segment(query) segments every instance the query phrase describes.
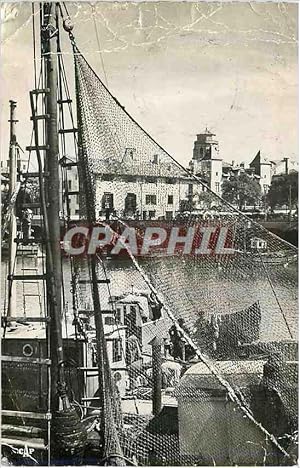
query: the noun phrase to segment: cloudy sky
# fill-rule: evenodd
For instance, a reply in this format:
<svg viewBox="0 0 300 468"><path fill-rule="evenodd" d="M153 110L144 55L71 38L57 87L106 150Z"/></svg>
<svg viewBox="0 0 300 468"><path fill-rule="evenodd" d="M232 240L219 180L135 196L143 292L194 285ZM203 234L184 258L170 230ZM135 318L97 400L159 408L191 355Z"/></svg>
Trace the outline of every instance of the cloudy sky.
<svg viewBox="0 0 300 468"><path fill-rule="evenodd" d="M195 136L207 127L216 134L220 144L220 153L225 161L250 161L259 149L270 159L298 158L298 125L297 4L278 3L187 3L165 2L138 3L98 2L94 4L68 2L69 11L75 25L74 32L78 47L112 92L140 124L163 146L181 162L187 164L191 157ZM1 159L6 159L8 148L8 132L9 98L18 101L19 141L23 147L29 144L31 130L28 92L33 86L32 7L30 3L16 3L2 8L1 85ZM64 48L70 84L74 82L71 49L65 34ZM95 23L97 28L99 41L96 34Z"/></svg>

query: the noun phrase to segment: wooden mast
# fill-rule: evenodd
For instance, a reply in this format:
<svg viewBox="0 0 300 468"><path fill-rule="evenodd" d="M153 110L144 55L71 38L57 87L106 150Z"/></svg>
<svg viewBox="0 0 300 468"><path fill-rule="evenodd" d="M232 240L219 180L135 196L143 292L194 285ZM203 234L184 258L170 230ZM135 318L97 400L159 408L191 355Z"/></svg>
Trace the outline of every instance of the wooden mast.
<svg viewBox="0 0 300 468"><path fill-rule="evenodd" d="M46 122L46 160L45 165L49 174L46 190L47 204L48 231L46 235L49 239L46 265L47 275L47 296L51 321L50 327L51 385L51 411L59 410L59 398L61 399L63 410L70 407L66 392L64 369L62 330L62 284L60 238L60 223L59 214L60 206L59 197L60 193L59 170L59 145L57 115L57 50L56 3L42 3L44 24L41 25L41 37L42 53L45 65L45 86L48 91L46 97L45 110L49 117Z"/></svg>
<svg viewBox="0 0 300 468"><path fill-rule="evenodd" d="M15 240L17 235L16 208L15 203L11 210L8 245L9 255L9 259L8 272L10 280L9 287L9 295L7 317L12 317L16 312L16 288L14 280L12 279L14 273L16 258L16 244ZM17 181L17 151L16 128L16 109L17 103L10 99L10 134L9 157L9 187L8 200L11 200L11 198L16 189Z"/></svg>

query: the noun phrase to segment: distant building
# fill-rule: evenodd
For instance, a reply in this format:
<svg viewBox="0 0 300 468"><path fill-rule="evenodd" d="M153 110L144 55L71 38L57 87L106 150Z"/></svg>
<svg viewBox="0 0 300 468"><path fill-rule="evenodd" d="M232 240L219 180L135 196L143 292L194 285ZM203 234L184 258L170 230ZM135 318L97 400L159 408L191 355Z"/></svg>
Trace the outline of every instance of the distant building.
<svg viewBox="0 0 300 468"><path fill-rule="evenodd" d="M249 166L254 169L254 174L258 176L259 176L259 181L261 188L263 194L267 193L271 184L272 176L272 168L274 164L269 160L261 155L261 151L258 151L258 152L255 157L251 162Z"/></svg>
<svg viewBox="0 0 300 468"><path fill-rule="evenodd" d="M274 163L266 158L267 157L262 156L261 151L258 151L256 155L252 161L248 165L242 161L240 164L235 164L235 162L228 163L224 161L222 167L222 181L227 180L234 175L247 174L249 178L257 180L261 187L262 194L266 194L270 187L272 178Z"/></svg>
<svg viewBox="0 0 300 468"><path fill-rule="evenodd" d="M273 177L275 174L275 176L284 174L288 174L292 172L299 172L299 162L291 159L289 158L284 158L280 160L274 160L272 161L273 165Z"/></svg>
<svg viewBox="0 0 300 468"><path fill-rule="evenodd" d="M205 133L197 134L197 138L194 144L193 157L190 163L190 168L193 173L201 178L206 185L214 192L218 194L221 194L222 172L222 159L219 153L219 142L214 138L216 135L212 133L206 128Z"/></svg>
<svg viewBox="0 0 300 468"><path fill-rule="evenodd" d="M273 177L276 176L293 172L298 172L299 167L299 163L288 158L284 158L281 160L271 160L262 155L261 151L258 151L254 159L250 162L248 166L244 163L237 164L233 161L230 163L223 161L222 166L222 181L227 180L233 175L239 175L242 173L246 173L249 177L257 180L261 186L262 194L266 194L269 190Z"/></svg>
<svg viewBox="0 0 300 468"><path fill-rule="evenodd" d="M222 183L230 177L234 175L239 175L244 172L251 178L257 180L261 186L262 193L267 193L271 184L272 174L274 163L262 156L261 151L259 151L247 167L245 163L235 164L233 160L231 164L222 160L219 151L219 144L215 137L216 135L212 133L206 128L204 132L197 135L196 141L194 142L193 157L190 163L190 170L196 175L214 192L221 195L222 193Z"/></svg>
<svg viewBox="0 0 300 468"><path fill-rule="evenodd" d="M28 170L28 158L21 158L19 152L19 155L17 157L17 168L18 172L27 172ZM0 163L0 171L3 176L8 177L9 175L10 170L9 169L9 163L10 165L9 159L5 161L1 160Z"/></svg>
<svg viewBox="0 0 300 468"><path fill-rule="evenodd" d="M79 189L78 172L77 167L72 164L74 164L73 160L66 156L60 159L60 163L65 169L63 179L61 182L62 186L61 188L64 198L68 195L68 199L69 215L73 219L79 218Z"/></svg>
<svg viewBox="0 0 300 468"><path fill-rule="evenodd" d="M255 171L253 167L246 167L245 163L241 162L240 164L235 164L234 160L232 163L228 163L224 161L222 165L222 181L227 180L232 176L238 176L245 173L246 174L252 179L257 179L258 182L260 178L260 176L256 174L255 175Z"/></svg>

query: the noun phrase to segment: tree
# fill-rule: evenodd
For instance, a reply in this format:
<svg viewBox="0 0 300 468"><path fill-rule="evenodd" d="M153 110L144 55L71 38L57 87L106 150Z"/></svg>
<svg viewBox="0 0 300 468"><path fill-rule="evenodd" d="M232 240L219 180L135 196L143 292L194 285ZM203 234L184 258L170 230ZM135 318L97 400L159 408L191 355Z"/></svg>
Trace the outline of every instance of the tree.
<svg viewBox="0 0 300 468"><path fill-rule="evenodd" d="M179 211L182 212L189 212L193 211L195 204L193 201L186 199L182 199L181 201L180 199Z"/></svg>
<svg viewBox="0 0 300 468"><path fill-rule="evenodd" d="M241 211L246 204L245 203L255 205L259 203L262 196L260 184L256 180L249 177L246 173L243 173L239 175L233 175L227 180L223 182L222 189L222 195L225 200L233 204L236 204Z"/></svg>
<svg viewBox="0 0 300 468"><path fill-rule="evenodd" d="M290 205L291 208L298 205L298 172L294 171L289 174L284 174L273 177L271 184L270 189L267 195L267 200L272 209L278 206L286 205Z"/></svg>
<svg viewBox="0 0 300 468"><path fill-rule="evenodd" d="M193 196L194 204L195 202L196 206L200 205L200 207L204 207L204 208L208 209L212 207L212 205L219 206L220 202L216 196L211 192L207 190L203 191L195 192Z"/></svg>

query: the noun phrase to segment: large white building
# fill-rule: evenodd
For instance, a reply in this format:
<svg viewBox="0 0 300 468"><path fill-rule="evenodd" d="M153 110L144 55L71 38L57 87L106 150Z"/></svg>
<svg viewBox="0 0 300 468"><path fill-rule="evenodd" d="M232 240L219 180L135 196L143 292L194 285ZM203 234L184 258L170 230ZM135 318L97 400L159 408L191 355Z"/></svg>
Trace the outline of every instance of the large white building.
<svg viewBox="0 0 300 468"><path fill-rule="evenodd" d="M189 201L192 194L192 185L188 175L172 162L160 161L158 155L154 155L152 161L140 163L133 149L129 149L121 164L110 160L104 160L99 163L95 173L97 212L102 217L108 210L120 217L149 220L150 219L173 219L180 209L183 200Z"/></svg>
<svg viewBox="0 0 300 468"><path fill-rule="evenodd" d="M98 161L97 168L94 172L96 195L96 212L99 217L106 215L107 211L122 218L141 219L145 220L154 219L173 219L182 207L182 202L191 200L193 191L191 181L188 174L172 162L160 161L158 155L154 155L152 161L142 163L136 159L134 150L129 148L126 155L121 164L109 159ZM70 195L69 200L70 214L73 219L79 215L79 195L80 189L77 174L77 169L68 166L66 186Z"/></svg>

